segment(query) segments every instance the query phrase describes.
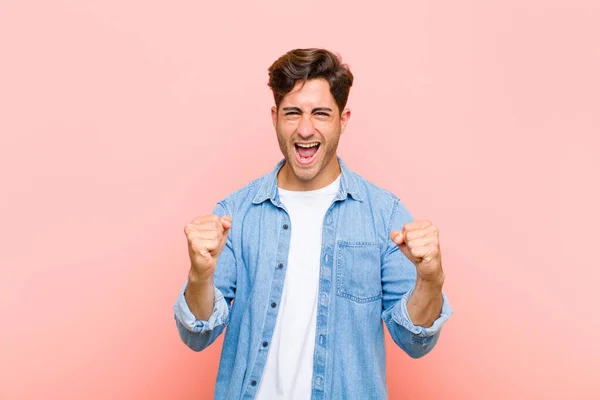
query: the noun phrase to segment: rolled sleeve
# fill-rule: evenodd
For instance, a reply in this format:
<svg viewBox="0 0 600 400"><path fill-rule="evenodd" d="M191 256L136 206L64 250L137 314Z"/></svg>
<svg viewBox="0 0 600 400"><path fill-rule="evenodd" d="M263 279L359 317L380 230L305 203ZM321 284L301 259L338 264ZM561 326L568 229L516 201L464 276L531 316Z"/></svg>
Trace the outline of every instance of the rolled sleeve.
<svg viewBox="0 0 600 400"><path fill-rule="evenodd" d="M439 332L444 324L449 318L453 312L453 310L444 292L442 292L442 297L443 301L440 315L434 322L430 328L414 325L409 315L407 308L407 304L410 297L413 292L414 287L404 294L398 303L394 307L392 311L392 317L395 322L405 328L415 336L424 338L433 336Z"/></svg>
<svg viewBox="0 0 600 400"><path fill-rule="evenodd" d="M202 333L210 331L221 325L226 324L229 314L229 308L223 294L216 286L214 287L215 295L214 307L211 315L208 320L198 320L190 310L184 295L187 287L187 280L186 283L182 289L175 303L174 308L175 315L178 321L189 331L195 333Z"/></svg>

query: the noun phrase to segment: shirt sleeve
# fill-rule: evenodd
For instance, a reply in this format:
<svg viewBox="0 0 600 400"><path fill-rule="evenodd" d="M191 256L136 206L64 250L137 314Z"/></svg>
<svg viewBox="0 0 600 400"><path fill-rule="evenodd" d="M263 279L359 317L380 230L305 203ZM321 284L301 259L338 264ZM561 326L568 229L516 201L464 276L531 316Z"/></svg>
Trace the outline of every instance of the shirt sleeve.
<svg viewBox="0 0 600 400"><path fill-rule="evenodd" d="M416 267L402 252L399 248L389 237L389 233L394 230L401 230L404 224L415 220L401 201L396 199L394 203L388 229L387 247L383 256L382 265L382 281L383 303L382 317L394 342L413 358L419 358L430 352L435 346L438 340L443 326L453 312L446 294L442 292L443 303L441 312L439 316L430 327L415 326L408 313L407 304L416 283Z"/></svg>
<svg viewBox="0 0 600 400"><path fill-rule="evenodd" d="M444 292L442 290L442 295L443 301L440 315L433 323L430 327L417 326L413 324L407 309L407 304L409 299L412 294L414 288L410 288L408 292L403 295L399 303L396 304L393 309L391 315L394 321L405 328L414 335L425 338L426 337L430 337L438 333L441 329L443 325L449 318L453 311L447 298Z"/></svg>
<svg viewBox="0 0 600 400"><path fill-rule="evenodd" d="M212 313L208 320L198 320L189 308L189 306L185 298L185 292L188 282L187 279L175 303L174 307L175 317L182 326L189 331L195 333L211 331L216 327L227 323L229 312L229 308L221 291L215 286L214 288L215 294L214 305Z"/></svg>
<svg viewBox="0 0 600 400"><path fill-rule="evenodd" d="M214 288L215 294L213 310L208 320L198 320L190 310L185 297L185 293L189 280L188 278L179 293L173 307L176 324L181 339L189 348L195 351L201 351L215 341L229 323L231 309L235 294L237 277L236 260L233 250L232 238L236 224L235 216L231 214L225 202L219 202L212 213L221 216L230 215L234 221L225 245L217 261L214 276Z"/></svg>

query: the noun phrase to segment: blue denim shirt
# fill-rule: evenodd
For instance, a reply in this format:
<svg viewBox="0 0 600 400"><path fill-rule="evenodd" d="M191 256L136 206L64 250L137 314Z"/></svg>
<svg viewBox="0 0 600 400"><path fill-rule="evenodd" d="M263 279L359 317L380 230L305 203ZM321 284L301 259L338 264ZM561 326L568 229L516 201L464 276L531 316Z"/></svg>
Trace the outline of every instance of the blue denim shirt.
<svg viewBox="0 0 600 400"><path fill-rule="evenodd" d="M341 168L340 190L325 215L323 223L320 276L312 386L312 399L333 399L358 400L387 398L384 323L395 343L414 359L429 353L438 341L442 326L453 312L444 292L441 314L429 328L413 325L407 311L407 303L416 282L416 268L390 239L390 233L414 219L397 197L354 173L338 158ZM226 328L215 391L215 399L251 399L255 396L265 365L276 320L286 272L292 226L286 209L279 199L276 176L286 160L281 160L271 172L257 179L219 202L213 212L221 216L230 215L233 221L225 247L218 259L214 277L215 301L213 312L208 321L196 320L185 300L186 281L174 306L176 324L182 341L194 351L201 351L212 343Z"/></svg>

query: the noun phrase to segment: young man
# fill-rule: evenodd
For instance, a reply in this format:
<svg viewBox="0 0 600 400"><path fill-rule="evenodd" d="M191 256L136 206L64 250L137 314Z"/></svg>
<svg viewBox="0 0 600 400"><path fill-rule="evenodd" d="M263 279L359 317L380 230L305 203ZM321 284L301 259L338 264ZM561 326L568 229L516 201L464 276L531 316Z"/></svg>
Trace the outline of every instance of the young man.
<svg viewBox="0 0 600 400"><path fill-rule="evenodd" d="M411 357L422 357L436 345L442 325L453 312L441 287L444 281L437 227L429 221L415 221L396 195L376 186L350 170L336 153L339 139L350 118L350 110L345 107L354 76L334 53L320 49L296 49L282 56L269 69L269 83L276 101L270 112L283 158L273 170L220 201L211 215L195 218L185 227L191 264L188 277L174 307L176 324L182 341L194 351L201 351L213 342L227 326L215 390L215 399L387 399L383 320L395 342Z"/></svg>

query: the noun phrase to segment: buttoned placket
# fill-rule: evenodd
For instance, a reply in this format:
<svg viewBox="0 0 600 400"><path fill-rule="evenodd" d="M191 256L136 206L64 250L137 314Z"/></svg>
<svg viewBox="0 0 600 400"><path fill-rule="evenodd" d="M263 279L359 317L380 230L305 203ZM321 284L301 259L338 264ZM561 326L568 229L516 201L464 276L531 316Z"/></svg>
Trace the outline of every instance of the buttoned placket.
<svg viewBox="0 0 600 400"><path fill-rule="evenodd" d="M343 183L324 217L322 232L322 244L320 260L321 264L320 272L317 317L313 371L313 388L311 400L326 399L325 389L326 360L329 315L330 309L330 297L333 285L332 279L333 275L333 258L335 243L335 238L337 215L339 211L339 202L343 200Z"/></svg>
<svg viewBox="0 0 600 400"><path fill-rule="evenodd" d="M332 286L336 218L334 216L340 211L337 203L346 199L343 179L339 191L324 216L322 231L322 243L320 259L320 268L317 319L313 368L312 400L325 399L326 348L328 332L328 319ZM287 208L279 200L279 196L275 195L271 204L281 210L281 219L276 256L276 266L270 292L271 306L267 311L261 343L250 381L244 394L244 398L253 398L256 394L258 384L265 367L269 344L275 327L278 311L276 304L280 302L285 278L286 266L288 260L291 235L291 222Z"/></svg>
<svg viewBox="0 0 600 400"><path fill-rule="evenodd" d="M288 211L283 204L279 202L278 195L271 204L280 209L280 222L277 244L276 259L273 268L273 275L269 299L269 306L267 309L264 327L256 361L252 370L252 374L245 391L244 398L252 398L256 395L260 380L265 367L268 354L269 347L276 323L279 308L277 306L281 299L287 266L291 236L291 222Z"/></svg>

